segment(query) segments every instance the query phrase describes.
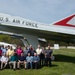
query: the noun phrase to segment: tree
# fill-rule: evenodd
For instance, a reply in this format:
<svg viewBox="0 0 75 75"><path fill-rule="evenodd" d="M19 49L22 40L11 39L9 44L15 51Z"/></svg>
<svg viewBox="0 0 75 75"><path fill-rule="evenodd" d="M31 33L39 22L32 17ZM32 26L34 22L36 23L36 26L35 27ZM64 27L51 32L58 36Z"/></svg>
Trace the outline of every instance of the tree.
<svg viewBox="0 0 75 75"><path fill-rule="evenodd" d="M0 35L0 42L4 42L12 44L14 44L18 45L23 46L23 42L19 39L10 37L11 36L5 35Z"/></svg>

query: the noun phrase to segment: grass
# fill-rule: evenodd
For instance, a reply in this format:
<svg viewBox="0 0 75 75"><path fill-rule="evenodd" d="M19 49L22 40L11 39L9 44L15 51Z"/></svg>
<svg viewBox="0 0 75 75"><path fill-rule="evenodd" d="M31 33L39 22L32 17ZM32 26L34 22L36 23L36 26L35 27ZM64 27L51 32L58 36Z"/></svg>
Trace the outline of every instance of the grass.
<svg viewBox="0 0 75 75"><path fill-rule="evenodd" d="M71 49L62 49L60 50L54 50L54 53L53 53L55 57L55 61L52 61L52 65L53 63L52 67L43 67L40 69L36 70L34 69L35 70L28 69L30 70L25 70L23 69L14 71L9 69L5 69L0 71L0 75L75 75L75 50Z"/></svg>

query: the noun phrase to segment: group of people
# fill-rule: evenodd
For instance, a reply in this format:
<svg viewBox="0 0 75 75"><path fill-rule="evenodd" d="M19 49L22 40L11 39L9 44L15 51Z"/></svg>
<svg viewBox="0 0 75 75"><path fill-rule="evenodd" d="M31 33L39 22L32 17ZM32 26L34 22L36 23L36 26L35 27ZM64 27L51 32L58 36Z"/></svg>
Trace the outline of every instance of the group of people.
<svg viewBox="0 0 75 75"><path fill-rule="evenodd" d="M49 68L52 64L51 63L51 57L53 52L54 51L50 49L50 46L47 47L47 51L44 46L43 48L42 46L42 49L40 45L39 44L37 49L35 49L33 48L31 44L29 47L25 46L23 50L21 47L22 46L17 46L17 48L15 50L11 47L13 46L9 46L5 47L3 45L1 46L0 47L0 68L1 70L5 68L7 66L8 66L12 69L13 67L14 70L19 69L21 69L22 65L23 65L25 69L27 69L31 68L31 69L35 68L36 69L41 67L42 66L49 66Z"/></svg>

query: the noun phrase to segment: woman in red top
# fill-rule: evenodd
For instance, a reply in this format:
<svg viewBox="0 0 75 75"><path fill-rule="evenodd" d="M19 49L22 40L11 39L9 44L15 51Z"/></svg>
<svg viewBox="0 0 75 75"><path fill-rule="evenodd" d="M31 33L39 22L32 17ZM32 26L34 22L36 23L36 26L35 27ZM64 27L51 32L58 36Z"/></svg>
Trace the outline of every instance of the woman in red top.
<svg viewBox="0 0 75 75"><path fill-rule="evenodd" d="M1 66L1 61L2 53L1 46L0 48L0 64Z"/></svg>
<svg viewBox="0 0 75 75"><path fill-rule="evenodd" d="M21 46L18 46L16 52L18 56L21 56L21 53L23 53L23 49L22 51Z"/></svg>
<svg viewBox="0 0 75 75"><path fill-rule="evenodd" d="M0 46L0 56L2 56L2 51Z"/></svg>

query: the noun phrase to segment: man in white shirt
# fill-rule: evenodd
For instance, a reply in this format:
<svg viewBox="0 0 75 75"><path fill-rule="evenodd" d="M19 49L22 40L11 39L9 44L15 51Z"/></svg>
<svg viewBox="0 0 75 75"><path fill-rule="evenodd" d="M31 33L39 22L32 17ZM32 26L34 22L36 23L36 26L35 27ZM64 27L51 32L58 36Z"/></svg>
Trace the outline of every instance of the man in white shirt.
<svg viewBox="0 0 75 75"><path fill-rule="evenodd" d="M36 48L37 55L40 55L42 52L42 50L39 44L37 50Z"/></svg>
<svg viewBox="0 0 75 75"><path fill-rule="evenodd" d="M40 57L40 67L41 65L41 61L43 66L42 54L42 50L40 45L38 45L38 48L36 50L37 55Z"/></svg>
<svg viewBox="0 0 75 75"><path fill-rule="evenodd" d="M8 58L5 52L4 54L1 58L1 69L5 68L6 67L8 60ZM3 65L4 65L4 66L3 67Z"/></svg>

